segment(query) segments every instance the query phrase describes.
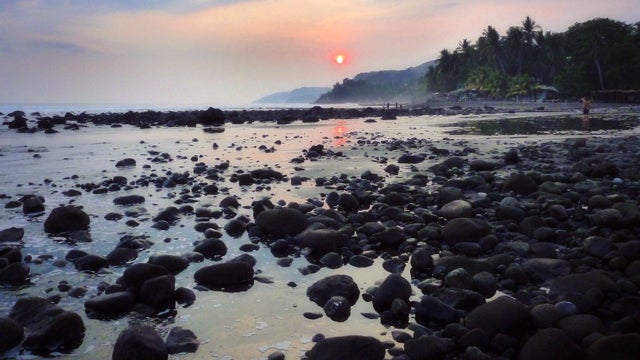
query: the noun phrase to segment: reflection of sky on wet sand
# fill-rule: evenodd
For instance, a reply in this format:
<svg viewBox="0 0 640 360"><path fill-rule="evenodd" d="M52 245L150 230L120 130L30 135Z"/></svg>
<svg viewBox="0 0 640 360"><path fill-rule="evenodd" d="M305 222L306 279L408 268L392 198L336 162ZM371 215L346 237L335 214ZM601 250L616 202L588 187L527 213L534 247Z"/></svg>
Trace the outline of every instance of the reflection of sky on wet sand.
<svg viewBox="0 0 640 360"><path fill-rule="evenodd" d="M175 321L178 326L182 322L196 333L203 343L195 358L209 358L210 354L216 354L217 358L252 359L265 358L280 346L286 348L287 357L297 358L314 345L310 340L314 335L321 333L328 337L357 334L377 337L382 340L391 340L391 336L377 320L365 318L361 313L370 313L374 312L371 304L359 299L351 310L351 315L346 322L334 322L325 316L316 320L306 319L301 315L305 312L323 313L323 309L304 297L300 297L313 282L330 275L339 274L347 274L353 277L359 287L361 294L369 287L386 278L386 272L371 269L381 267L381 259L371 268L360 269L348 266L336 270L324 269L315 274L304 276L297 274L296 267L306 264L304 259L297 259L289 269L278 268L267 274L278 279L274 284L257 283L245 293L234 294L211 292L197 293L198 299L192 308L182 309L178 312L183 316ZM295 281L298 286L292 289L285 284L289 281ZM210 315L205 318L202 313Z"/></svg>
<svg viewBox="0 0 640 360"><path fill-rule="evenodd" d="M334 126L334 134L333 141L332 145L335 147L340 147L344 145L346 141L345 135L347 131L347 126L345 121L343 120L338 120Z"/></svg>

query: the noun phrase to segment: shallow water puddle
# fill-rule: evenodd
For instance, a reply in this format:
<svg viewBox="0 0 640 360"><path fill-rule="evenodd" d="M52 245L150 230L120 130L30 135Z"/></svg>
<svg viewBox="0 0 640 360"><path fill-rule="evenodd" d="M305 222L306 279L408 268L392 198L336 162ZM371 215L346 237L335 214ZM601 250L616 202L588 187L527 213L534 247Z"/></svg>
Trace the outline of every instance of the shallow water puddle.
<svg viewBox="0 0 640 360"><path fill-rule="evenodd" d="M455 127L455 129L445 130L445 133L452 135L482 135L486 136L507 135L528 135L551 134L560 134L570 132L581 132L585 133L614 130L629 130L638 127L640 123L637 116L633 115L612 117L599 115L587 117L567 115L550 117L542 116L517 118L489 119L480 119L469 121L451 123L451 124L439 125L446 128Z"/></svg>

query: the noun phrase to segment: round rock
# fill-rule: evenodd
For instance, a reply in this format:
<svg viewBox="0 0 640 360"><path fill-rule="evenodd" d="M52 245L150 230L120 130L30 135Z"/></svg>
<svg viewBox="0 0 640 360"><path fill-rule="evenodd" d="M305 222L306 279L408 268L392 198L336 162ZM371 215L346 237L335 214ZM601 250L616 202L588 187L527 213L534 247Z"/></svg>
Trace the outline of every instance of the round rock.
<svg viewBox="0 0 640 360"><path fill-rule="evenodd" d="M158 333L152 327L145 325L133 325L121 332L117 339L113 350L112 359L137 359L160 360L164 360L168 359L168 352L165 343Z"/></svg>
<svg viewBox="0 0 640 360"><path fill-rule="evenodd" d="M347 299L350 305L355 304L360 294L359 289L353 278L347 275L343 275L339 274L326 277L317 281L308 288L306 292L307 297L319 306L324 306L329 299L335 296L339 296Z"/></svg>
<svg viewBox="0 0 640 360"><path fill-rule="evenodd" d="M382 343L378 340L372 337L352 335L338 337L326 338L316 343L310 350L306 352L306 358L309 360L349 359L384 360L385 349Z"/></svg>
<svg viewBox="0 0 640 360"><path fill-rule="evenodd" d="M194 275L195 282L213 289L230 288L245 285L250 283L253 281L254 273L253 267L248 263L241 261L231 261L226 263L216 264L200 268Z"/></svg>
<svg viewBox="0 0 640 360"><path fill-rule="evenodd" d="M510 332L524 326L529 321L529 313L525 307L516 300L508 296L501 296L494 300L481 305L476 308L465 317L465 325L470 329L479 328L492 336L498 333L510 334Z"/></svg>
<svg viewBox="0 0 640 360"><path fill-rule="evenodd" d="M47 218L44 223L44 230L48 233L53 233L70 232L76 230L84 230L90 225L90 217L80 208L73 206L63 206L53 209Z"/></svg>

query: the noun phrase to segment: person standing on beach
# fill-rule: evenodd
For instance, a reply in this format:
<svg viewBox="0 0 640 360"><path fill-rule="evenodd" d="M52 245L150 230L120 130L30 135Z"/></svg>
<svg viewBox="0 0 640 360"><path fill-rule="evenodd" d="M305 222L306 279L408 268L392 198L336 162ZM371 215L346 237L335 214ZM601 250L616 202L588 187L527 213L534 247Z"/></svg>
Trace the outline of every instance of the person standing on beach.
<svg viewBox="0 0 640 360"><path fill-rule="evenodd" d="M591 99L588 97L584 97L581 99L583 103L583 115L588 116L591 108Z"/></svg>
<svg viewBox="0 0 640 360"><path fill-rule="evenodd" d="M584 97L581 99L583 103L583 126L585 130L589 130L590 121L589 120L589 115L591 107L591 99L588 97Z"/></svg>

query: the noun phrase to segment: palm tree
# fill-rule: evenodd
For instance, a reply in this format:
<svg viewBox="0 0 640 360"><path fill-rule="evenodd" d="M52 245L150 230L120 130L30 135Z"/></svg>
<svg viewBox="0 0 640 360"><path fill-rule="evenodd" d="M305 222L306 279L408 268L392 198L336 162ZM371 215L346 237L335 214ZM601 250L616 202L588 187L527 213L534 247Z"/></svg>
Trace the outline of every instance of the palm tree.
<svg viewBox="0 0 640 360"><path fill-rule="evenodd" d="M566 63L566 52L564 46L564 39L563 34L547 32L544 37L544 41L540 43L541 45L541 52L538 60L538 64L541 83L551 85L554 79Z"/></svg>
<svg viewBox="0 0 640 360"><path fill-rule="evenodd" d="M536 24L534 20L532 20L528 15L523 22L521 29L523 33L523 38L525 46L529 48L533 48L536 44L535 40L537 35L543 31L540 26Z"/></svg>
<svg viewBox="0 0 640 360"><path fill-rule="evenodd" d="M483 32L482 36L477 40L477 48L483 60L486 64L500 70L503 74L505 71L501 56L502 52L501 45L501 39L499 34L495 28L489 25Z"/></svg>
<svg viewBox="0 0 640 360"><path fill-rule="evenodd" d="M522 30L518 27L512 27L507 30L507 34L505 40L505 49L507 56L507 58L510 63L507 71L509 75L518 75L522 74L523 48L523 34Z"/></svg>
<svg viewBox="0 0 640 360"><path fill-rule="evenodd" d="M523 22L521 27L523 46L522 50L523 60L523 73L532 73L534 69L538 52L535 50L538 50L544 40L544 36L541 27L534 22L528 15Z"/></svg>

